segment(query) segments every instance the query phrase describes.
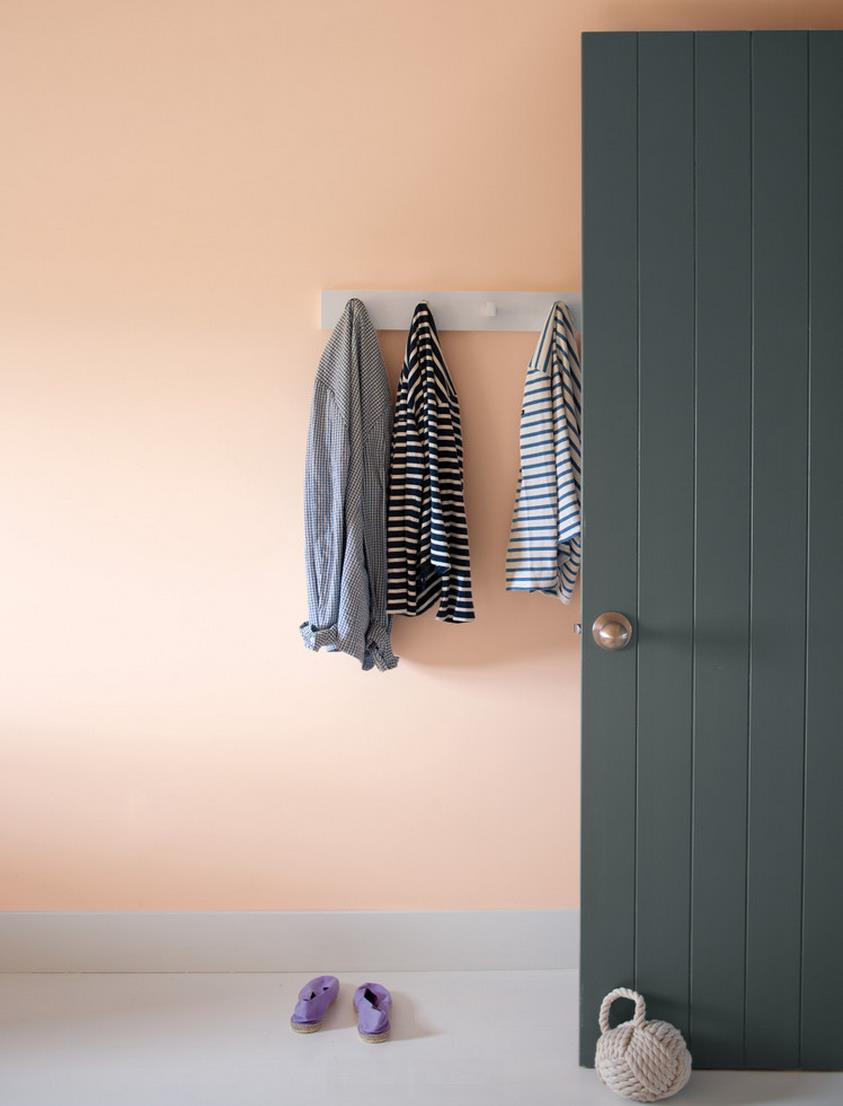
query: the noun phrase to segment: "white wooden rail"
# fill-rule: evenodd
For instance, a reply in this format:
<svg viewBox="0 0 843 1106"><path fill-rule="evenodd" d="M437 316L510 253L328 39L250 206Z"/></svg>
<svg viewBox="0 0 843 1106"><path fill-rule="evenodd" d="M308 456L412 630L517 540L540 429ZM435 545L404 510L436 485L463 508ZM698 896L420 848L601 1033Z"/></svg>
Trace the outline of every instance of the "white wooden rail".
<svg viewBox="0 0 843 1106"><path fill-rule="evenodd" d="M348 300L354 296L364 302L377 330L407 330L416 304L424 299L430 306L439 330L490 331L540 331L553 301L562 300L569 306L574 317L576 329L580 331L582 326L581 295L577 292L416 291L350 290L331 290L321 292L321 327L330 330L339 319Z"/></svg>

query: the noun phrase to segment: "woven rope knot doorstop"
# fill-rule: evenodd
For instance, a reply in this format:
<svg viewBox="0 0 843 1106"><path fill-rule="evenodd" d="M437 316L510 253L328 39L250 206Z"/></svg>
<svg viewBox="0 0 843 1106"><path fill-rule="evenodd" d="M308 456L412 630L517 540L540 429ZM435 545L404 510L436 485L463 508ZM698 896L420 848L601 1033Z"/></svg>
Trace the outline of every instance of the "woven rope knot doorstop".
<svg viewBox="0 0 843 1106"><path fill-rule="evenodd" d="M595 1070L604 1084L619 1095L640 1102L655 1102L672 1096L685 1086L691 1074L691 1058L681 1032L669 1023L657 1020L647 1022L645 1001L641 994L627 988L617 988L606 995L601 1004L599 1018L601 1034L596 1047ZM616 998L627 998L635 1002L634 1018L609 1029L609 1010Z"/></svg>

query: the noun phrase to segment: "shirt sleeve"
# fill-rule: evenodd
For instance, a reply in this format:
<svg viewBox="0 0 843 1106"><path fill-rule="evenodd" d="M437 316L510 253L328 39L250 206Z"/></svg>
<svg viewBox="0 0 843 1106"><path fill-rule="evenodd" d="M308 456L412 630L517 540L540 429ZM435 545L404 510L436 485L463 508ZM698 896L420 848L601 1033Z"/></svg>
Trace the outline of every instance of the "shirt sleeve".
<svg viewBox="0 0 843 1106"><path fill-rule="evenodd" d="M349 458L348 431L330 390L318 378L314 390L307 445L305 475L305 556L308 602L308 620L299 627L307 648L336 650L338 646L338 629L345 534L344 508Z"/></svg>
<svg viewBox="0 0 843 1106"><path fill-rule="evenodd" d="M557 580L558 504L557 401L561 401L561 389L555 393L552 376L543 369L531 365L527 373L522 404L520 435L520 471L506 560L506 590L540 591L552 594L556 591Z"/></svg>
<svg viewBox="0 0 843 1106"><path fill-rule="evenodd" d="M450 552L448 545L448 528L445 517L446 505L444 500L448 490L442 486L442 476L440 462L440 419L444 419L444 412L440 412L440 405L446 402L444 396L441 400L435 388L426 396L426 415L424 427L425 437L425 448L428 464L427 476L429 484L431 519L430 563L436 572L441 575L448 573L452 567ZM433 369L429 368L428 372L432 375Z"/></svg>
<svg viewBox="0 0 843 1106"><path fill-rule="evenodd" d="M368 482L364 507L367 518L364 528L366 561L369 568L369 623L366 635L366 651L375 667L381 670L391 669L399 663L391 647L391 621L388 611L387 536L385 521L387 517L387 474L390 452L392 413L388 408L368 433L366 441L366 458L368 471L372 474Z"/></svg>
<svg viewBox="0 0 843 1106"><path fill-rule="evenodd" d="M419 462L422 455L422 447L414 417L408 406L408 387L405 372L402 368L392 433L391 457L389 469L388 526L388 611L393 614L414 615L415 594L419 560L419 537L421 498L421 482L419 474Z"/></svg>
<svg viewBox="0 0 843 1106"><path fill-rule="evenodd" d="M555 397L557 412L555 423L558 429L557 453L558 579L557 591L563 602L569 602L573 595L581 562L581 509L580 505L581 483L581 390L580 367L570 318L565 318L566 328L558 349L558 390Z"/></svg>

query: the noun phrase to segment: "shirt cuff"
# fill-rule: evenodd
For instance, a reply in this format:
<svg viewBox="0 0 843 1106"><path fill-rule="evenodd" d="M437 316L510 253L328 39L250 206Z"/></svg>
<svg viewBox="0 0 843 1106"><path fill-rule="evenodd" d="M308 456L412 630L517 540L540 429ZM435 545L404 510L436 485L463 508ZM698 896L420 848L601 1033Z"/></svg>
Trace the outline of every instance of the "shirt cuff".
<svg viewBox="0 0 843 1106"><path fill-rule="evenodd" d="M314 651L325 648L329 651L337 651L339 647L338 633L336 625L319 629L309 622L303 622L300 627L300 632L306 647Z"/></svg>
<svg viewBox="0 0 843 1106"><path fill-rule="evenodd" d="M385 629L370 634L366 642L366 652L363 663L364 669L376 668L380 671L387 671L396 667L399 660L392 651L390 637L390 629Z"/></svg>

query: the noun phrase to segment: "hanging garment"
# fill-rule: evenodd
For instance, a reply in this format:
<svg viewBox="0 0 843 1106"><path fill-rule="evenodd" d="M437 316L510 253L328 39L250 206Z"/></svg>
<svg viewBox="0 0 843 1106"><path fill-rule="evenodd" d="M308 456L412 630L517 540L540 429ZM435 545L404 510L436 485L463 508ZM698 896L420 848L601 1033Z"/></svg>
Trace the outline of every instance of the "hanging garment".
<svg viewBox="0 0 843 1106"><path fill-rule="evenodd" d="M390 642L391 621L387 613L386 517L386 473L389 455L391 400L387 376L376 333L362 301L351 298L331 336L320 361L314 387L307 450L305 480L305 527L309 620L299 628L309 649L349 653L361 662L363 669L392 669L397 663Z"/></svg>
<svg viewBox="0 0 843 1106"><path fill-rule="evenodd" d="M427 303L418 304L413 314L398 388L390 470L388 522L389 591L388 608L390 614L419 615L439 600L438 619L447 622L465 622L474 619L470 572L468 531L464 505L463 454L459 404L439 343L434 320Z"/></svg>
<svg viewBox="0 0 843 1106"><path fill-rule="evenodd" d="M558 595L564 603L572 598L581 561L580 487L581 483L581 372L572 317L566 304L557 301L549 313L527 371L521 416L520 445L520 471L506 562L506 590L540 591Z"/></svg>

